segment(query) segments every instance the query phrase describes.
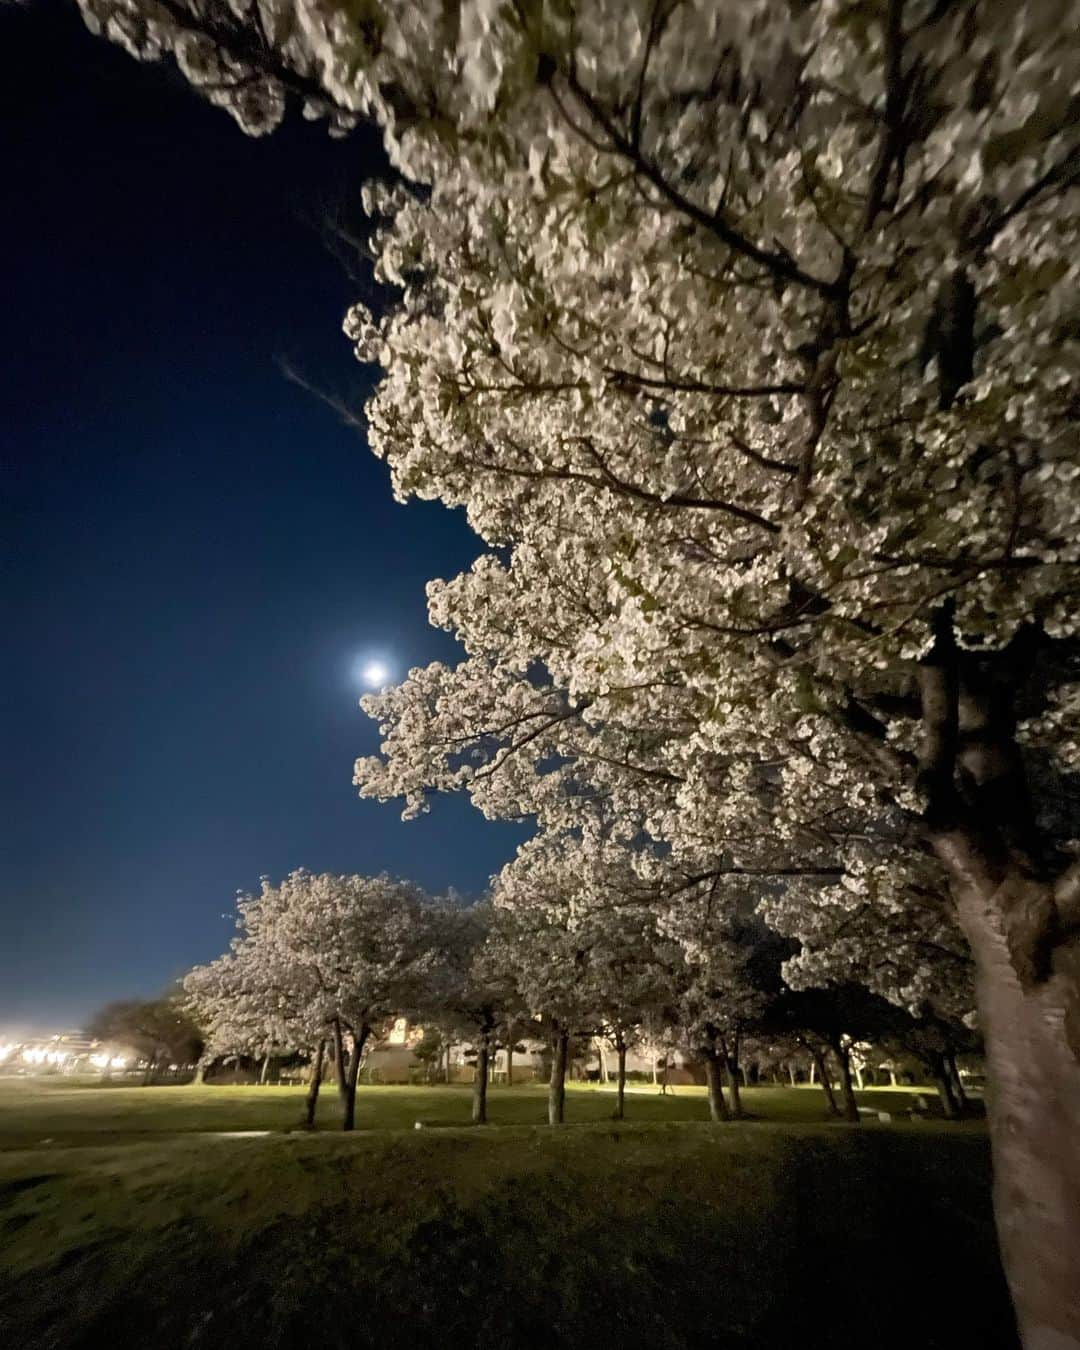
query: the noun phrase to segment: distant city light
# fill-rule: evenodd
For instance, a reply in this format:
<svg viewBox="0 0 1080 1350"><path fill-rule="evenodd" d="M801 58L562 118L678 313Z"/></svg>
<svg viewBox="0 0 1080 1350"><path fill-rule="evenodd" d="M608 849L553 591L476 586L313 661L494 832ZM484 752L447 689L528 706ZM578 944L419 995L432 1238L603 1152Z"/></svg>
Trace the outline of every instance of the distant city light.
<svg viewBox="0 0 1080 1350"><path fill-rule="evenodd" d="M125 1067L127 1062L126 1058L121 1056L110 1057L107 1053L98 1052L89 1056L89 1062L95 1067L99 1069L105 1069L106 1067L119 1069Z"/></svg>
<svg viewBox="0 0 1080 1350"><path fill-rule="evenodd" d="M77 1034L65 1033L43 1040L20 1041L0 1039L0 1065L24 1065L32 1070L57 1071L66 1074L85 1070L90 1066L97 1069L125 1069L131 1062L130 1056L116 1055L110 1050L100 1048L101 1044Z"/></svg>

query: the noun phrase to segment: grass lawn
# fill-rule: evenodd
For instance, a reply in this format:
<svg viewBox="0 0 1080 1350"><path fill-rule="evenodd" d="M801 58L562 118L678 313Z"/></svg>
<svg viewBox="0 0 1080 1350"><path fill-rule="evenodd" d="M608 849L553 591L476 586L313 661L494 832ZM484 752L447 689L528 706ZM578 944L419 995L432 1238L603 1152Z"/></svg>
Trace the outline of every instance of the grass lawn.
<svg viewBox="0 0 1080 1350"><path fill-rule="evenodd" d="M264 1086L142 1087L103 1085L96 1079L55 1078L0 1078L0 1149L97 1143L112 1139L138 1140L148 1134L259 1130L284 1131L298 1126L303 1113L304 1088ZM357 1103L357 1129L411 1129L417 1120L430 1127L467 1125L470 1117L470 1089L460 1086L409 1087L360 1085ZM627 1120L643 1122L706 1121L709 1113L703 1088L679 1086L664 1097L652 1086L634 1085L627 1093ZM757 1119L788 1123L816 1123L825 1120L822 1089L767 1087L743 1089L744 1110ZM546 1119L546 1086L532 1085L510 1088L494 1087L488 1092L491 1125L543 1124ZM567 1085L567 1123L610 1120L615 1106L615 1092L590 1085ZM911 1089L880 1088L860 1093L860 1102L872 1112L883 1110L906 1122L915 1094ZM336 1091L328 1084L321 1094L317 1123L319 1130L337 1130L341 1123Z"/></svg>
<svg viewBox="0 0 1080 1350"><path fill-rule="evenodd" d="M634 1123L611 1123L612 1096L584 1088L569 1095L567 1129L544 1127L542 1088L493 1089L491 1128L464 1128L469 1094L466 1088L361 1088L356 1136L329 1132L337 1115L333 1093L327 1093L322 1134L284 1133L298 1118L302 1090L282 1088L95 1088L62 1081L0 1081L0 1345L26 1350L142 1349L250 1350L416 1347L736 1347L754 1350L854 1347L1016 1350L989 1221L989 1157L982 1128L908 1123L854 1127L821 1123L820 1091L762 1088L746 1093L755 1123L711 1127L701 1093L679 1088L674 1098L636 1092L627 1104ZM894 1109L911 1098L885 1090L866 1095ZM261 1137L219 1137L243 1129L276 1131Z"/></svg>

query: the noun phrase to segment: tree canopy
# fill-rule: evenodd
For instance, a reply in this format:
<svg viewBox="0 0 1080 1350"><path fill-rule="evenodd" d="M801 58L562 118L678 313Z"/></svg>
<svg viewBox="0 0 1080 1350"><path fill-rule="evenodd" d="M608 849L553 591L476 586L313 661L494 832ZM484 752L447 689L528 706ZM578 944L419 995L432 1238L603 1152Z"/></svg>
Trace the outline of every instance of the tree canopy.
<svg viewBox="0 0 1080 1350"><path fill-rule="evenodd" d="M387 295L378 312L358 303L344 323L359 360L382 370L365 415L371 448L388 462L395 492L463 507L485 550L470 572L429 586L430 616L465 645L459 666L432 665L364 704L383 727L382 755L357 762L359 790L421 811L431 790L465 789L487 815L535 819L542 841L518 861L548 858L545 833L603 861L612 850L651 896L659 928L678 933L701 904L732 918L749 899L801 946L788 963L793 980L859 980L896 1001L959 1013L973 983L996 1089L992 1117L1005 1262L1029 1344L1080 1344L1075 1256L1080 1247L1080 1173L1071 1161L1080 1120L1080 603L1080 475L1076 439L1080 274L1080 42L1063 39L1061 4L958 0L544 0L380 0L344 7L307 0L79 0L89 22L142 58L172 57L195 86L255 134L274 129L291 99L341 132L362 116L380 124L397 177L365 188L374 276Z"/></svg>

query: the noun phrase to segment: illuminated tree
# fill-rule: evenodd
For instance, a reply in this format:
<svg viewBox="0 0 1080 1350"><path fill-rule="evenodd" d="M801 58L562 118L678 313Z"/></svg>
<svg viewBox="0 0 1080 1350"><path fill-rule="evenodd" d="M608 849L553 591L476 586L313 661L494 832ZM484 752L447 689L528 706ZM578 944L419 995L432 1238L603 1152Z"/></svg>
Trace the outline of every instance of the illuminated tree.
<svg viewBox="0 0 1080 1350"><path fill-rule="evenodd" d="M538 897L536 902L505 907L506 918L494 932L488 957L510 975L527 1009L536 1021L537 1031L547 1037L552 1051L547 1110L549 1125L563 1124L565 1116L565 1084L573 1039L594 1034L597 1016L584 983L588 952L579 934L570 927L558 906ZM495 890L495 905L502 905L498 884Z"/></svg>
<svg viewBox="0 0 1080 1350"><path fill-rule="evenodd" d="M299 1052L321 1061L325 1031L312 1016L310 992L288 964L274 955L258 939L258 928L233 942L227 954L188 973L183 982L187 1003L206 1030L206 1044L201 1064L226 1056L246 1056L262 1062L260 1081L266 1082L271 1058ZM313 1127L319 1084L314 1077L305 1123Z"/></svg>
<svg viewBox="0 0 1080 1350"><path fill-rule="evenodd" d="M615 1118L624 1117L627 1052L654 1027L671 1018L684 956L678 944L659 930L656 888L635 871L633 851L609 840L543 832L523 846L496 879L495 897L499 912L507 914L513 936L522 930L530 934L529 957L519 979L528 1008L537 1013L573 1025L575 1035L590 1032L608 1041L617 1054ZM545 959L538 945L544 934L551 948ZM563 998L573 1011L562 1017L559 1009ZM555 1068L560 1064L556 1045Z"/></svg>
<svg viewBox="0 0 1080 1350"><path fill-rule="evenodd" d="M440 1029L439 1046L450 1036L468 1042L475 1057L472 1112L473 1124L487 1123L487 1089L493 1055L500 1044L511 1046L525 1011L512 970L505 963L504 917L486 901L467 907L446 904L428 913L429 941L439 957L426 981L418 1012L426 1026L432 1021Z"/></svg>
<svg viewBox="0 0 1080 1350"><path fill-rule="evenodd" d="M425 917L425 896L416 886L383 875L371 877L314 874L300 870L276 884L264 879L259 895L241 896L237 903L239 936L233 941L231 954L187 977L190 996L216 1012L216 1023L226 1039L257 1035L278 1045L308 1047L314 1059L321 1060L320 1046L329 1037L334 1041L344 1130L354 1129L357 1079L368 1038L421 999L425 980L437 963Z"/></svg>
<svg viewBox="0 0 1080 1350"><path fill-rule="evenodd" d="M806 867L819 867L838 795L854 817L901 816L942 863L972 955L994 1089L990 1111L1004 1260L1028 1346L1080 1345L1075 1252L1080 1251L1080 865L1069 850L1080 831L1065 773L1077 765L1080 469L1076 463L1077 294L1080 44L1063 40L1061 4L861 0L826 3L599 0L544 4L386 0L354 11L305 0L225 10L181 0L84 0L84 11L139 55L173 54L191 79L254 131L272 128L296 79L312 82L330 107L377 117L403 184L366 194L377 223L378 278L401 289L401 304L380 319L357 306L347 325L360 357L386 371L368 411L372 447L389 461L397 490L458 504L498 555L432 595L433 616L462 633L471 655L462 672L412 680L410 697L470 700L489 677L521 707L510 742L519 750L572 719L670 732L660 770L677 780L652 832L689 865L708 836L711 867L763 867L744 824L764 817ZM405 698L396 705L398 765L358 770L367 791L419 793L454 776L491 810L556 812L560 774L482 774L457 764L424 783ZM551 686L535 691L526 673L543 670Z"/></svg>

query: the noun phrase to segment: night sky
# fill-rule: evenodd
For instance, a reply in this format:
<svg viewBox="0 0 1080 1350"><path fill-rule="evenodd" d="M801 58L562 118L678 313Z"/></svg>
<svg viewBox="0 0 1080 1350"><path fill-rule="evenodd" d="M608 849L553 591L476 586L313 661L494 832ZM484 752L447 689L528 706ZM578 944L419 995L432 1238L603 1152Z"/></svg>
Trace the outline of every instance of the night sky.
<svg viewBox="0 0 1080 1350"><path fill-rule="evenodd" d="M309 224L326 206L353 200L382 161L369 133L338 142L298 119L273 138L253 142L161 66L142 67L84 30L75 10L45 1L26 8L0 4L0 162L3 172L0 421L3 468L3 778L0 916L0 1031L76 1026L103 1000L160 992L177 974L225 949L235 892L294 869L401 873L431 888L479 892L525 832L485 822L463 799L440 800L429 818L403 825L398 806L359 801L351 784L352 760L376 748L377 731L358 709L360 663L380 657L400 676L409 665L456 657L451 639L426 627L424 582L465 568L480 549L460 515L431 504L395 505L385 468L327 408L281 376L274 359L283 354L325 386L362 398L364 375L340 333L341 316L357 290Z"/></svg>

